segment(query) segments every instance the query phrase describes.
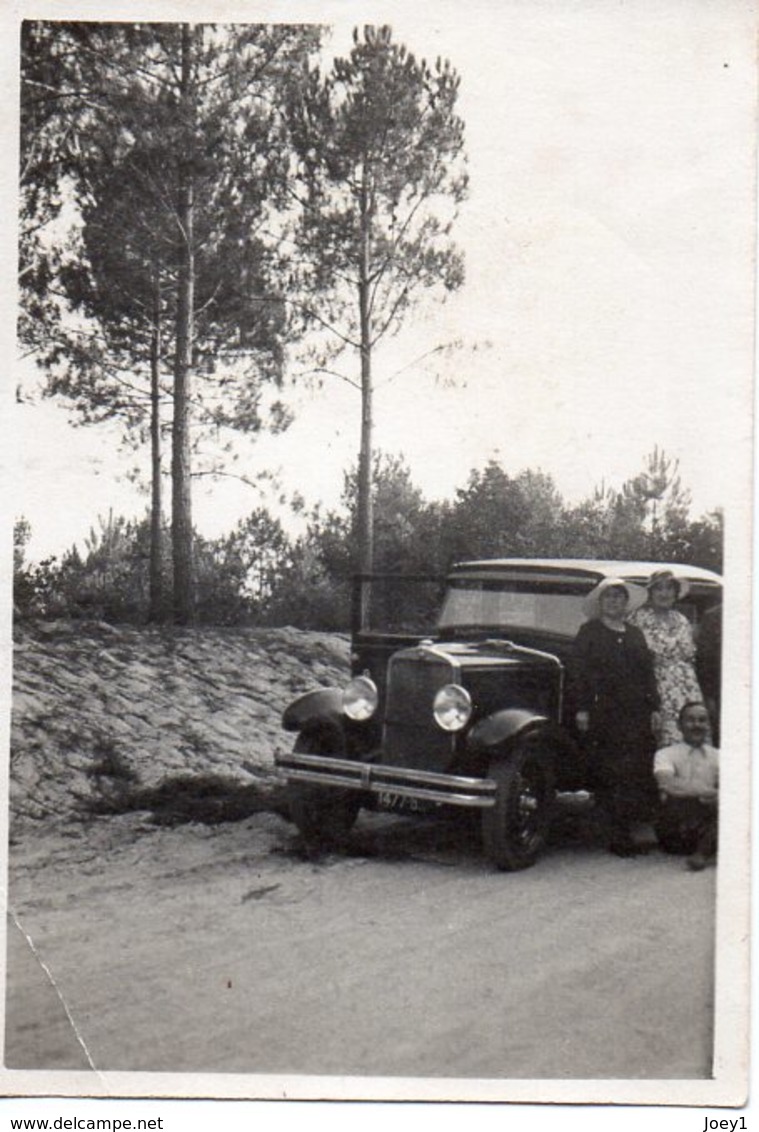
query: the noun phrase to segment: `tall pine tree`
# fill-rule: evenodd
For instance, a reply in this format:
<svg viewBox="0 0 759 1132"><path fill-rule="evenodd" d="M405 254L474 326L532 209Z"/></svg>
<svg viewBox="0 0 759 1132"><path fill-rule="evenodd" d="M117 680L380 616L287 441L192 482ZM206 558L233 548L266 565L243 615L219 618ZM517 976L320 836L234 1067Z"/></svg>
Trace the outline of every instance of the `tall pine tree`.
<svg viewBox="0 0 759 1132"><path fill-rule="evenodd" d="M366 27L362 35L354 31L354 45L347 58L337 58L326 77L314 68L291 102L290 117L301 185L298 239L302 262L298 280L304 314L313 326L328 330L340 344L358 354L360 371L356 383L361 393L361 433L358 478L359 571L371 572L373 560L373 529L371 487L373 435L373 352L380 341L397 330L421 292L435 287L441 294L454 289L463 281L463 259L450 240L450 232L468 183L464 169L464 124L456 112L459 78L448 62L437 59L433 65L417 59L402 45L394 42L389 27Z"/></svg>
<svg viewBox="0 0 759 1132"><path fill-rule="evenodd" d="M172 544L175 620L193 620L194 592L192 525L192 424L259 428L263 383L281 379L285 320L270 242L264 234L271 213L284 199L288 157L284 124L279 110L318 39L318 29L298 26L246 26L118 24L25 25L25 74L37 74L32 64L40 55L67 60L65 67L49 69L42 93L35 77L26 86L26 98L46 96L59 129L49 131L50 146L59 144L62 131L73 134L66 147L66 166L83 221L78 259L58 271L55 281L75 309L98 331L94 349L85 358L86 338L77 324L56 335L46 361L52 368L51 391L68 396L88 419L125 410L125 372L149 364L149 390L143 400L153 439L154 529L160 531L160 468L159 373L163 364L170 375L172 410ZM131 413L140 402L139 396L129 401Z"/></svg>

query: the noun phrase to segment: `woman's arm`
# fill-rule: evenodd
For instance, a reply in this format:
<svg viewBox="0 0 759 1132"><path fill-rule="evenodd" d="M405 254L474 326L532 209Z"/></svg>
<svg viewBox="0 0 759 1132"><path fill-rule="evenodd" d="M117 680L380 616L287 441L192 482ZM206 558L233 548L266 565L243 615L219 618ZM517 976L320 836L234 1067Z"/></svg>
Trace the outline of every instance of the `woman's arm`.
<svg viewBox="0 0 759 1132"><path fill-rule="evenodd" d="M589 623L585 623L580 628L574 642L569 667L569 676L576 708L576 723L580 731L587 731L589 726L589 716L594 694L593 682L591 674L591 635L592 631L589 627Z"/></svg>
<svg viewBox="0 0 759 1132"><path fill-rule="evenodd" d="M696 647L694 633L690 622L686 616L676 610L678 621L675 640L676 651L681 659L691 662L695 662L696 652Z"/></svg>
<svg viewBox="0 0 759 1132"><path fill-rule="evenodd" d="M660 697L655 673L653 656L647 644L644 634L634 626L628 626L629 630L633 635L637 657L640 686L645 702L650 708L652 712L657 712L660 707Z"/></svg>

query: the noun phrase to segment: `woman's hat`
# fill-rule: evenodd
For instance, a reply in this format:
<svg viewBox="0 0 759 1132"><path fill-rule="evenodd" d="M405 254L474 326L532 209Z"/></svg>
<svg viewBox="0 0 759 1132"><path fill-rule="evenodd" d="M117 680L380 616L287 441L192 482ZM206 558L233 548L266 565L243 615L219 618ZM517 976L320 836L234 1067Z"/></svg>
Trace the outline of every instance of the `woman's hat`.
<svg viewBox="0 0 759 1132"><path fill-rule="evenodd" d="M585 597L584 608L587 619L595 619L601 617L600 600L603 594L611 588L620 588L624 590L627 596L628 604L625 614L631 613L642 605L646 600L646 591L620 578L606 577Z"/></svg>
<svg viewBox="0 0 759 1132"><path fill-rule="evenodd" d="M677 586L677 600L681 600L689 593L689 584L686 579L678 576L670 569L661 569L654 572L650 577L646 585L647 590L649 590L658 583L671 581Z"/></svg>

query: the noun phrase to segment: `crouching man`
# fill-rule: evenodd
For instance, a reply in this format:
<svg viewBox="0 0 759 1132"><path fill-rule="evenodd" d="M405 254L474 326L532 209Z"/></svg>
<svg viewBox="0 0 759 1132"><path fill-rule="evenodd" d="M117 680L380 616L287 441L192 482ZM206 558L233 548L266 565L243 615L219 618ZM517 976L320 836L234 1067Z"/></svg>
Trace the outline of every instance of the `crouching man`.
<svg viewBox="0 0 759 1132"><path fill-rule="evenodd" d="M656 833L662 848L667 852L689 854L687 865L691 870L700 870L716 858L717 842L718 762L719 752L706 741L709 735L710 721L706 706L699 702L687 702L680 711L679 720L683 741L658 750L655 755L654 774L659 791L660 805L656 823Z"/></svg>

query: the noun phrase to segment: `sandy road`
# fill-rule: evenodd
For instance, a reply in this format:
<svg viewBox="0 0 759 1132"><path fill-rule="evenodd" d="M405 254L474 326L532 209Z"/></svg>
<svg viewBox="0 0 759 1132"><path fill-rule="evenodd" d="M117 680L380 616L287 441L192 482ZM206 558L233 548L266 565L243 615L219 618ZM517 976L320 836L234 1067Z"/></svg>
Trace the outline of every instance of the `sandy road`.
<svg viewBox="0 0 759 1132"><path fill-rule="evenodd" d="M710 1075L715 870L690 875L678 860L656 853L623 861L585 844L557 844L534 869L511 875L495 873L483 862L478 845L450 827L362 817L349 853L307 862L295 853L293 827L270 814L233 824L155 829L130 818L104 820L72 836L49 831L12 853L11 906L17 919L9 934L6 1065L12 1068L88 1068L114 1071L219 1072L510 1078L696 1078Z"/></svg>

